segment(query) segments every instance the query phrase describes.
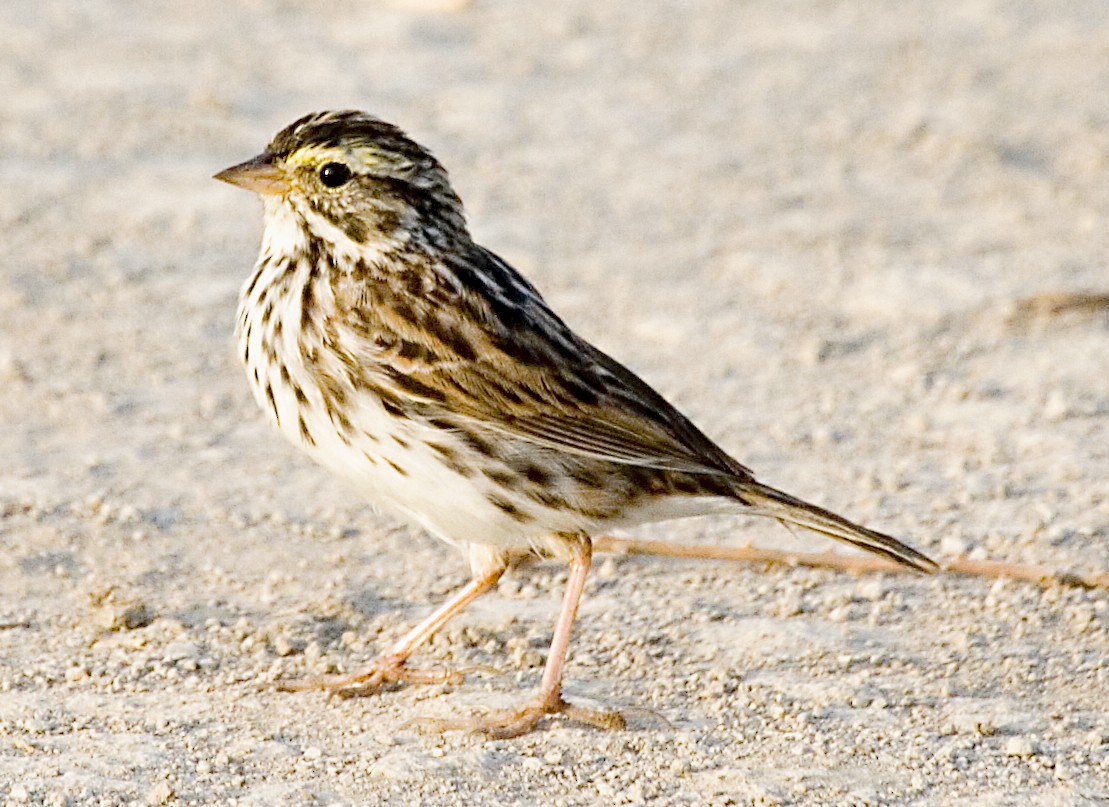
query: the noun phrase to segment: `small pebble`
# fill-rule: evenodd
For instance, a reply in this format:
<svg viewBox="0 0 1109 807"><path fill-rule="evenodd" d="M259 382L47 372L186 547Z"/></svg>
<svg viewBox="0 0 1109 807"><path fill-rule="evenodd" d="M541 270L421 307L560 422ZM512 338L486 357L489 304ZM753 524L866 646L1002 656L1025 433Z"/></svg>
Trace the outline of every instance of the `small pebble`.
<svg viewBox="0 0 1109 807"><path fill-rule="evenodd" d="M941 554L953 557L963 557L967 552L969 548L969 544L965 539L954 536L946 536L941 539L940 546Z"/></svg>
<svg viewBox="0 0 1109 807"><path fill-rule="evenodd" d="M870 601L876 601L881 599L885 593L885 585L881 579L874 578L861 583L858 588L858 594L862 599Z"/></svg>
<svg viewBox="0 0 1109 807"><path fill-rule="evenodd" d="M1065 420L1069 413L1069 406L1066 397L1061 391L1056 389L1050 392L1045 402L1043 409L1043 415L1046 420L1053 422Z"/></svg>
<svg viewBox="0 0 1109 807"><path fill-rule="evenodd" d="M1086 734L1086 744L1091 747L1099 747L1102 745L1109 744L1109 730L1101 729L1093 729Z"/></svg>
<svg viewBox="0 0 1109 807"><path fill-rule="evenodd" d="M167 782L163 781L153 787L146 796L146 803L149 805L161 805L168 804L175 796L175 792L172 786Z"/></svg>
<svg viewBox="0 0 1109 807"><path fill-rule="evenodd" d="M1035 755L1035 748L1032 742L1026 738L1022 737L1012 737L1006 742L1004 750L1006 755L1012 757L1029 758Z"/></svg>

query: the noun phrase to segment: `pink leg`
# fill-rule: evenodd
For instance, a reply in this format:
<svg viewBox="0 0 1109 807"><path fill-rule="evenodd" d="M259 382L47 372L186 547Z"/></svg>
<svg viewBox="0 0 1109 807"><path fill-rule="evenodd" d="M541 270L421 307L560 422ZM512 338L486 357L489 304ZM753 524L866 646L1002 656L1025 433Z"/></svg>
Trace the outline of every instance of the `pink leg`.
<svg viewBox="0 0 1109 807"><path fill-rule="evenodd" d="M567 584L539 689L535 696L520 709L493 713L479 717L461 720L433 720L425 721L428 726L437 730L458 730L477 731L498 739L515 737L532 730L545 715L558 713L576 721L607 729L624 728L624 717L617 712L604 712L577 706L566 702L561 695L562 677L573 625L591 563L592 545L588 536L575 536L569 546L572 553Z"/></svg>
<svg viewBox="0 0 1109 807"><path fill-rule="evenodd" d="M540 700L560 700L563 669L568 651L573 624L576 618L586 579L591 566L592 552L591 542L586 538L570 561L568 579L538 694Z"/></svg>
<svg viewBox="0 0 1109 807"><path fill-rule="evenodd" d="M507 568L507 563L502 560L474 578L431 614L412 629L370 667L352 674L286 684L281 687L284 691L298 691L308 689L325 689L343 697L356 697L371 694L386 683L398 682L411 683L461 683L462 675L452 669L434 670L413 670L404 667L406 661L416 649L474 600L494 586Z"/></svg>

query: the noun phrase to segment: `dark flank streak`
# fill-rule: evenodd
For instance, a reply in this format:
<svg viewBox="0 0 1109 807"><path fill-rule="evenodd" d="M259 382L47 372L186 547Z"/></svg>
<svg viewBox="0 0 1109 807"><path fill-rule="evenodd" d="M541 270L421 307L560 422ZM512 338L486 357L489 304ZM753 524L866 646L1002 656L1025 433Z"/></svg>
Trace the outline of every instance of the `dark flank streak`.
<svg viewBox="0 0 1109 807"><path fill-rule="evenodd" d="M474 468L461 461L456 451L451 447L437 443L431 442L426 445L433 451L438 454L443 465L453 472L465 477L472 477L475 472Z"/></svg>
<svg viewBox="0 0 1109 807"><path fill-rule="evenodd" d="M544 485L548 483L550 478L547 472L535 465L527 466L524 472L526 478L531 482L537 485Z"/></svg>
<svg viewBox="0 0 1109 807"><path fill-rule="evenodd" d="M544 488L523 489L522 494L544 506L552 509L565 510L571 508L567 499Z"/></svg>
<svg viewBox="0 0 1109 807"><path fill-rule="evenodd" d="M515 487L519 480L516 474L507 470L496 470L482 469L481 473L489 480L503 487L511 489Z"/></svg>
<svg viewBox="0 0 1109 807"><path fill-rule="evenodd" d="M520 523L525 523L532 520L532 516L522 511L511 502L496 494L490 494L487 498L490 503L508 515L514 520Z"/></svg>
<svg viewBox="0 0 1109 807"><path fill-rule="evenodd" d="M459 429L458 434L471 450L485 457L494 458L496 453L490 443L472 432L464 429Z"/></svg>
<svg viewBox="0 0 1109 807"><path fill-rule="evenodd" d="M400 475L405 477L409 476L408 472L404 469L391 460L386 458L385 461L390 467Z"/></svg>
<svg viewBox="0 0 1109 807"><path fill-rule="evenodd" d="M582 517L591 520L602 521L610 519L617 515L622 507L627 502L621 502L609 507L591 507L579 508L575 512Z"/></svg>
<svg viewBox="0 0 1109 807"><path fill-rule="evenodd" d="M431 442L427 443L427 445L430 449L434 451L444 460L457 460L457 453L453 448L439 443Z"/></svg>
<svg viewBox="0 0 1109 807"><path fill-rule="evenodd" d="M605 483L597 471L586 467L581 463L577 463L569 470L569 474L576 483L585 488L596 489L604 488Z"/></svg>

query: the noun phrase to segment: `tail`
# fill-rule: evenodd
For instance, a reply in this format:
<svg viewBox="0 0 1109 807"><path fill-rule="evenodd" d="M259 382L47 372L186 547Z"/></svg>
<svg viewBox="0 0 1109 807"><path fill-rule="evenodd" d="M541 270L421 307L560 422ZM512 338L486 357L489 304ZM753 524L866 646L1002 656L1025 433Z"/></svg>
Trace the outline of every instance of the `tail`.
<svg viewBox="0 0 1109 807"><path fill-rule="evenodd" d="M799 526L883 556L900 564L921 572L930 573L938 569L937 564L929 558L890 536L856 524L832 512L794 497L784 492L750 479L738 485L735 494L738 499L751 508L750 514L769 517Z"/></svg>

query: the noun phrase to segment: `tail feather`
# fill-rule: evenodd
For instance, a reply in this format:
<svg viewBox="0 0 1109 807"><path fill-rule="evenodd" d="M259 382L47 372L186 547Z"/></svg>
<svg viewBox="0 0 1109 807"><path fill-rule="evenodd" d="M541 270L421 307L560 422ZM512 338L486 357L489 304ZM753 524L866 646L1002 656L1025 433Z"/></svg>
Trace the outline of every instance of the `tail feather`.
<svg viewBox="0 0 1109 807"><path fill-rule="evenodd" d="M934 561L891 536L854 523L832 512L804 501L784 492L752 480L742 484L736 491L737 498L751 508L750 514L769 517L799 526L874 553L921 572L930 573L939 569Z"/></svg>

